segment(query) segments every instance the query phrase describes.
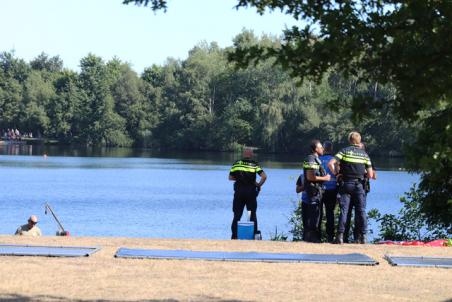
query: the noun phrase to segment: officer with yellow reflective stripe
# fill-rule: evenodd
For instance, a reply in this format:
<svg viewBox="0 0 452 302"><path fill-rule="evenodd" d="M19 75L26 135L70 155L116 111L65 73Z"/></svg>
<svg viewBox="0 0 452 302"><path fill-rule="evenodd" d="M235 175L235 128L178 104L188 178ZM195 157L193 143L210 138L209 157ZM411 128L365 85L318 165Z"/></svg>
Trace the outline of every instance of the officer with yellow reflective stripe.
<svg viewBox="0 0 452 302"><path fill-rule="evenodd" d="M363 186L364 174L369 178L373 178L373 173L371 161L368 155L364 150L360 148L361 136L358 132L351 132L348 138L351 145L341 150L329 161L328 166L333 174L337 175L338 179L343 179L339 188L340 198L340 213L338 231L336 238L336 243L342 244L349 207L351 202L355 205L355 226L358 243L362 244L366 243L367 224L365 191ZM340 175L339 173L338 164L340 167Z"/></svg>
<svg viewBox="0 0 452 302"><path fill-rule="evenodd" d="M304 186L306 193L305 198L302 202L303 234L303 240L309 242L320 242L320 223L322 206L321 203L323 192L323 182L328 181L332 178L323 168L319 156L323 155L323 147L319 140L312 140L310 147L312 153L308 155L303 163L304 177Z"/></svg>
<svg viewBox="0 0 452 302"><path fill-rule="evenodd" d="M261 187L265 182L267 178L266 174L261 168L256 161L252 160L253 152L251 148L245 148L243 152L243 158L234 163L230 170L229 176L229 180L235 181L234 188L233 211L234 215L231 227L232 233L231 239L237 239L237 224L241 217L246 204L248 211L251 211L251 215L250 220L254 222L254 233L258 234L258 228L256 212L257 208L257 196ZM256 173L260 176L259 182L256 182Z"/></svg>

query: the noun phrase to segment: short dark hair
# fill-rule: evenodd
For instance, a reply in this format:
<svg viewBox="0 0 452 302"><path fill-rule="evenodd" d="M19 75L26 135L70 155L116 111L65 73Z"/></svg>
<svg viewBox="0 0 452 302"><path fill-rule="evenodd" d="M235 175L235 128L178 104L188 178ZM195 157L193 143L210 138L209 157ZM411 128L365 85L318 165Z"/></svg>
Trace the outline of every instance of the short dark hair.
<svg viewBox="0 0 452 302"><path fill-rule="evenodd" d="M326 152L332 152L333 150L333 143L330 141L325 141L323 144L323 146Z"/></svg>
<svg viewBox="0 0 452 302"><path fill-rule="evenodd" d="M310 146L311 151L314 152L316 150L317 146L320 143L321 144L320 140L314 139L316 140L312 140Z"/></svg>

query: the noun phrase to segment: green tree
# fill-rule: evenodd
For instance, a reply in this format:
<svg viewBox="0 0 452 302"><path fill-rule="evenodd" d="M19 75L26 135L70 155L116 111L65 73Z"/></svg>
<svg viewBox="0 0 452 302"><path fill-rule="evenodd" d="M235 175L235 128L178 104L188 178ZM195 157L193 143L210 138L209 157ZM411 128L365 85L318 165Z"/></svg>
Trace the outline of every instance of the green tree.
<svg viewBox="0 0 452 302"><path fill-rule="evenodd" d="M238 99L228 106L221 118L219 128L217 133L218 137L219 146L222 146L226 150L231 150L236 145L251 145L251 136L253 128L250 121L254 111L250 102L246 99Z"/></svg>
<svg viewBox="0 0 452 302"><path fill-rule="evenodd" d="M59 56L50 57L45 53L43 52L30 62L30 65L32 69L42 71L46 71L50 73L56 73L62 71L63 67L63 62L59 57Z"/></svg>
<svg viewBox="0 0 452 302"><path fill-rule="evenodd" d="M23 107L23 85L26 79L28 78L30 71L28 64L24 61L15 57L13 52L2 52L0 55L0 123L3 128L15 128L20 126L20 118L24 110Z"/></svg>
<svg viewBox="0 0 452 302"><path fill-rule="evenodd" d="M151 112L150 103L146 101L145 92L145 82L132 70L128 64L120 64L119 68L118 75L112 85L111 91L115 104L115 110L126 122L126 129L131 138L134 139L135 143L140 146L146 145L146 141L150 140L152 136L152 132L155 126L155 120L152 119Z"/></svg>
<svg viewBox="0 0 452 302"><path fill-rule="evenodd" d="M50 102L55 96L55 92L53 84L43 79L40 72L36 71L32 71L25 81L24 83L24 87L22 103L23 107L23 114L19 120L20 122L20 126L28 131L32 130L38 134L36 135L46 135L49 129L50 121L47 115L47 109Z"/></svg>
<svg viewBox="0 0 452 302"><path fill-rule="evenodd" d="M86 109L83 106L88 103L88 97L79 86L79 77L77 73L70 71L63 71L54 82L56 96L50 102L48 108L48 114L51 124L48 134L49 132L50 137L58 139L62 143L80 142L80 138L85 130L84 125Z"/></svg>
<svg viewBox="0 0 452 302"><path fill-rule="evenodd" d="M101 58L91 54L81 60L81 72L80 74L81 86L88 96L87 103L83 107L85 119L83 123L86 128L81 134L82 141L88 144L114 146L126 146L132 143L125 131L125 120L114 111L114 101L110 91L110 84L112 76Z"/></svg>

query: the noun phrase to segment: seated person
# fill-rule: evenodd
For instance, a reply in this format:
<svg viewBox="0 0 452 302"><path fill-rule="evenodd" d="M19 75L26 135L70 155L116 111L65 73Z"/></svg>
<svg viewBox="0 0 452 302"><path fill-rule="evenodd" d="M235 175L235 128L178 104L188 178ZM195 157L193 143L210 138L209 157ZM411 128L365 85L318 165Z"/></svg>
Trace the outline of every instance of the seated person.
<svg viewBox="0 0 452 302"><path fill-rule="evenodd" d="M38 223L38 219L37 216L33 215L28 219L28 223L21 226L17 229L15 235L24 236L28 236L37 237L42 236L42 232L41 231L36 225Z"/></svg>

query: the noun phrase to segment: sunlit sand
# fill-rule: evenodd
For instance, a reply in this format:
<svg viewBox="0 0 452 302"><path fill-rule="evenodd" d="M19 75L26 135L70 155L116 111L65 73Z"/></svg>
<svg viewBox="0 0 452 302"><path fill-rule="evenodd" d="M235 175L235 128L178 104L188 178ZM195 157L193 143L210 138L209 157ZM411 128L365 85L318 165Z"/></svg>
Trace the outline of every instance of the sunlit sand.
<svg viewBox="0 0 452 302"><path fill-rule="evenodd" d="M101 246L101 250L89 257L73 258L27 257L0 256L0 300L34 301L39 300L61 301L70 300L90 301L94 300L137 301L160 300L179 301L321 301L325 299L339 301L445 301L452 298L452 273L451 269L402 267L392 267L383 258L384 254L452 257L452 249L437 247L408 247L394 246L310 244L306 243L259 241L224 241L88 237L51 237L31 238L8 236L0 236L0 244L23 244L65 246ZM379 266L366 266L296 263L267 263L182 260L117 259L113 256L119 247L159 249L181 249L207 251L247 251L293 253L363 253L380 262Z"/></svg>

